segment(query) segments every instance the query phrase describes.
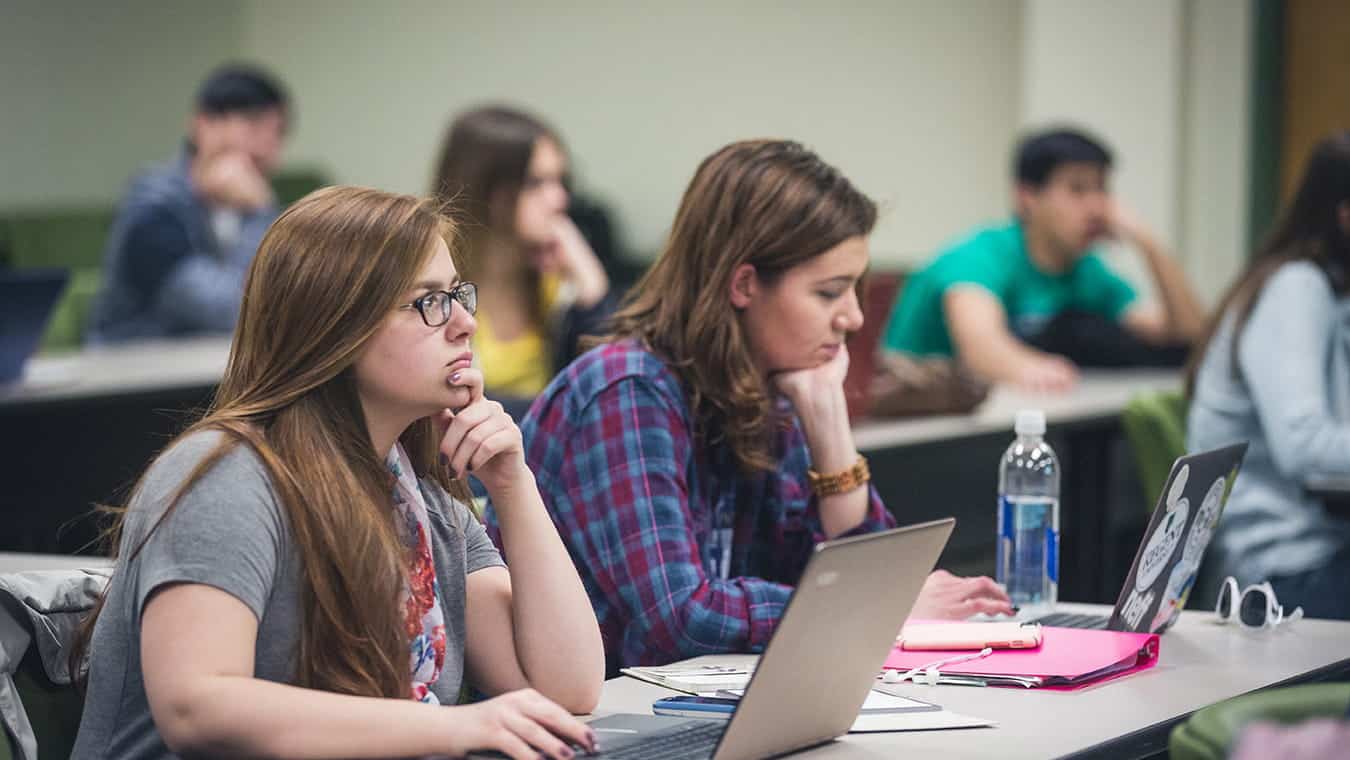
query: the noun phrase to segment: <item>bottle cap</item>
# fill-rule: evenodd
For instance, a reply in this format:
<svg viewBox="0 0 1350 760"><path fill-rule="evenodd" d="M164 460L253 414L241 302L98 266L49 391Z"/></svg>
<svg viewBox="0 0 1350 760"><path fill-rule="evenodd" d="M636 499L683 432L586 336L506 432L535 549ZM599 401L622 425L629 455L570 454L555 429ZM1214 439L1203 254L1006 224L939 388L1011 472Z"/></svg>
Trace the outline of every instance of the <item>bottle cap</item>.
<svg viewBox="0 0 1350 760"><path fill-rule="evenodd" d="M1044 435L1046 428L1045 413L1041 410L1021 410L1015 416L1015 432L1019 435Z"/></svg>

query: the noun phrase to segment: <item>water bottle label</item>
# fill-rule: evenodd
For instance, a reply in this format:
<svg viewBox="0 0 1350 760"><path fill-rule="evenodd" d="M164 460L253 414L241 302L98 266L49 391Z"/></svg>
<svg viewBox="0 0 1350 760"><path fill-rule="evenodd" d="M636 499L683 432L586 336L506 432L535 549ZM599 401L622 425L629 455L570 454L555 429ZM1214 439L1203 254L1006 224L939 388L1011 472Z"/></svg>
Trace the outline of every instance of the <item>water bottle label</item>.
<svg viewBox="0 0 1350 760"><path fill-rule="evenodd" d="M997 523L995 579L999 584L1006 586L1011 575L1011 564L1013 544L1013 529L1014 515L1012 514L1013 506L1011 502L1005 498L1000 497L997 510Z"/></svg>
<svg viewBox="0 0 1350 760"><path fill-rule="evenodd" d="M1058 585L1058 571L1059 567L1058 548L1058 534L1053 525L1047 525L1045 529L1046 561L1046 570L1047 576L1052 584Z"/></svg>
<svg viewBox="0 0 1350 760"><path fill-rule="evenodd" d="M998 582L1003 584L1015 604L1026 606L1054 602L1058 580L1058 535L1055 527L1057 507L1057 500L1053 498L1002 495L999 500L996 574Z"/></svg>

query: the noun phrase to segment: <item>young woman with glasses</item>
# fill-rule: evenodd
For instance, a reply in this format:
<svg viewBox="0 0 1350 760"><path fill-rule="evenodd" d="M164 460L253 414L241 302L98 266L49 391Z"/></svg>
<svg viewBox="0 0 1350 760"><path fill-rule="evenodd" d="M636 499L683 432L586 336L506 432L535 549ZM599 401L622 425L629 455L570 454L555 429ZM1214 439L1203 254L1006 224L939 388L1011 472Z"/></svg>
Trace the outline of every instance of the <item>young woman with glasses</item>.
<svg viewBox="0 0 1350 760"><path fill-rule="evenodd" d="M856 287L868 264L868 237L876 217L875 206L837 170L795 142L765 140L730 144L703 161L685 194L665 250L616 315L612 336L568 366L546 388L522 426L528 463L538 475L541 492L577 565L600 621L609 673L627 665L664 663L696 655L760 650L769 639L815 542L894 526L853 443L842 384L848 364L844 338L862 325ZM1006 595L988 578L962 579L939 571L927 583L913 614L925 617L964 617L977 612L1010 612ZM488 507L488 522L506 526L495 502Z"/></svg>
<svg viewBox="0 0 1350 760"><path fill-rule="evenodd" d="M164 758L177 755L320 758L461 755L474 748L495 748L515 758L572 758L572 745L594 747L594 735L568 713L590 711L598 700L604 660L594 614L524 461L519 430L497 403L483 399L481 373L471 365L477 289L461 279L453 259L454 227L432 202L360 188L336 187L317 191L288 209L266 233L252 266L227 369L211 408L150 465L118 520L119 558L90 630L87 698L74 758ZM462 475L472 471L497 503L506 567L468 506ZM492 697L481 703L455 706L465 683Z"/></svg>

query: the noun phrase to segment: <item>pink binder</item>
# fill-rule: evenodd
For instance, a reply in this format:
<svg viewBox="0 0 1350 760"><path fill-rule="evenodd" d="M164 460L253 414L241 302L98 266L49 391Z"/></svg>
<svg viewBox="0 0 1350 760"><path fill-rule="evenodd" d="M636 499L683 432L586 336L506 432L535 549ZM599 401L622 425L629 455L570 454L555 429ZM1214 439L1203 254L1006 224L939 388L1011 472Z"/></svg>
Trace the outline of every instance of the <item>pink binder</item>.
<svg viewBox="0 0 1350 760"><path fill-rule="evenodd" d="M1159 638L1158 634L1045 627L1042 631L1042 645L1035 649L999 649L984 658L938 666L941 674L966 676L983 681L989 685L1019 686L1069 690L1117 678L1153 667L1158 658ZM896 645L883 666L887 669L904 670L924 666L944 658L970 654L969 650L955 651L930 650L924 651L906 651Z"/></svg>

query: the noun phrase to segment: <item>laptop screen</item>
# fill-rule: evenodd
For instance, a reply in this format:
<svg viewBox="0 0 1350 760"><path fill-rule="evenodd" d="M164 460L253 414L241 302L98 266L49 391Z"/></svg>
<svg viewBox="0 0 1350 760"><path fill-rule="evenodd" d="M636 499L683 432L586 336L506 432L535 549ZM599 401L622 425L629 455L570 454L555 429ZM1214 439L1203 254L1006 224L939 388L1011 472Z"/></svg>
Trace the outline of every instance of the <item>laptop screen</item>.
<svg viewBox="0 0 1350 760"><path fill-rule="evenodd" d="M1170 626L1180 614L1193 587L1204 553L1210 542L1236 478L1248 444L1241 444L1181 457L1174 463L1107 627L1116 630L1160 633Z"/></svg>
<svg viewBox="0 0 1350 760"><path fill-rule="evenodd" d="M29 356L36 351L52 310L63 290L69 274L63 269L33 269L0 270L0 383L14 382L21 378L24 364Z"/></svg>

